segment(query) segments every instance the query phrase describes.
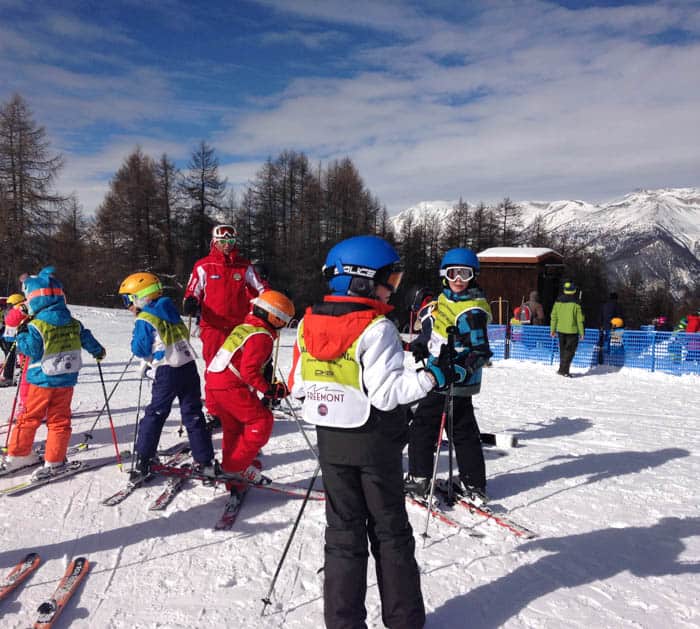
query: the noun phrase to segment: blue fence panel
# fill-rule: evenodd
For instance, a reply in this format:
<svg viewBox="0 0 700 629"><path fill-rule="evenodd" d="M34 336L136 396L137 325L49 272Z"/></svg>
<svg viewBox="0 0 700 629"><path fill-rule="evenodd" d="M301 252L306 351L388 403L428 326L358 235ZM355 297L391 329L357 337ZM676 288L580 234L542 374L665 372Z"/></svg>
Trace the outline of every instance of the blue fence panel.
<svg viewBox="0 0 700 629"><path fill-rule="evenodd" d="M599 337L599 331L595 329L584 329L584 339L579 341L572 365L576 367L591 367L598 364L599 347L598 343ZM560 355L559 348L558 337L554 337L554 349L552 355L552 363L558 364Z"/></svg>
<svg viewBox="0 0 700 629"><path fill-rule="evenodd" d="M678 375L689 374L700 374L700 334L675 333L669 332L658 332L657 334L655 360L655 370Z"/></svg>
<svg viewBox="0 0 700 629"><path fill-rule="evenodd" d="M519 325L511 326L511 337L510 342L509 357L514 359L541 362L551 364L554 349L557 344L557 339L550 336L550 330L548 326Z"/></svg>
<svg viewBox="0 0 700 629"><path fill-rule="evenodd" d="M601 356L604 364L612 366L638 368L678 375L689 374L700 375L700 333L656 332L651 325L639 330L613 330L602 334L596 329L586 329L584 339L580 341L573 362L573 366L588 368L596 366ZM551 338L548 326L517 325L508 328L502 325L489 325L489 338L494 359L512 358L518 360L557 364L559 360L558 338Z"/></svg>
<svg viewBox="0 0 700 629"><path fill-rule="evenodd" d="M506 338L506 333L507 325L494 325L488 325L488 335L490 348L493 353L492 359L499 360L505 358Z"/></svg>

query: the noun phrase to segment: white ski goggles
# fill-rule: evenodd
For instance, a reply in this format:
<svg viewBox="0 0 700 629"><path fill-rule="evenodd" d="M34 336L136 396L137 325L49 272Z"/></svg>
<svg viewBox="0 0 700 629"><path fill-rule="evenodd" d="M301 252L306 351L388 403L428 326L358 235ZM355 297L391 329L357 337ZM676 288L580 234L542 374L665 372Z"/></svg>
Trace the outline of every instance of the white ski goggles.
<svg viewBox="0 0 700 629"><path fill-rule="evenodd" d="M474 272L471 267L461 266L453 266L440 270L440 275L447 278L448 280L453 281L460 280L465 283L469 282L474 276Z"/></svg>

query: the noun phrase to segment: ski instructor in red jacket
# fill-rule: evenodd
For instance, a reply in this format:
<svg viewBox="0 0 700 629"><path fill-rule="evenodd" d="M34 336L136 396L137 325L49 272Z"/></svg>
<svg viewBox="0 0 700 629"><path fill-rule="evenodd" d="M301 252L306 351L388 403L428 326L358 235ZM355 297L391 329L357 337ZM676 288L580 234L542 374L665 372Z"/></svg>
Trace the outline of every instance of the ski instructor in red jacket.
<svg viewBox="0 0 700 629"><path fill-rule="evenodd" d="M209 254L195 263L184 296L183 311L185 315L193 316L200 312L200 322L203 359L207 367L232 330L242 322L250 310L250 301L269 286L260 279L250 261L240 256L237 247L237 233L235 227L224 224L214 226Z"/></svg>

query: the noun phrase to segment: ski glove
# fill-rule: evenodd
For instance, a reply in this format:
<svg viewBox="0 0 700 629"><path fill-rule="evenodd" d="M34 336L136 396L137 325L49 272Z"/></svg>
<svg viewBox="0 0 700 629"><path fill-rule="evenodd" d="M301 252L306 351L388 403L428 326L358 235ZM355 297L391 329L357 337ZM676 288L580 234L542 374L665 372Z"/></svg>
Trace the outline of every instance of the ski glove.
<svg viewBox="0 0 700 629"><path fill-rule="evenodd" d="M265 393L265 397L274 400L279 400L289 395L289 391L285 383L280 381L273 381Z"/></svg>
<svg viewBox="0 0 700 629"><path fill-rule="evenodd" d="M106 356L106 349L102 348L98 353L94 355L95 360L98 362L102 361Z"/></svg>
<svg viewBox="0 0 700 629"><path fill-rule="evenodd" d="M24 320L17 328L17 334L19 334L24 333L28 331L28 326L29 322L28 320Z"/></svg>
<svg viewBox="0 0 700 629"><path fill-rule="evenodd" d="M411 352L416 362L420 362L423 360L427 359L430 355L427 344L420 340L415 340L409 345L409 349Z"/></svg>
<svg viewBox="0 0 700 629"><path fill-rule="evenodd" d="M139 376L141 379L145 378L149 378L148 373L152 368L152 365L147 361L146 360L142 360L139 369Z"/></svg>
<svg viewBox="0 0 700 629"><path fill-rule="evenodd" d="M450 352L448 345L442 345L438 358L431 357L426 368L433 376L437 383L436 390L444 390L458 378L453 365L455 355L454 349Z"/></svg>
<svg viewBox="0 0 700 629"><path fill-rule="evenodd" d="M185 315L191 316L195 316L198 310L199 304L198 300L195 297L191 296L185 299L183 305L183 311Z"/></svg>

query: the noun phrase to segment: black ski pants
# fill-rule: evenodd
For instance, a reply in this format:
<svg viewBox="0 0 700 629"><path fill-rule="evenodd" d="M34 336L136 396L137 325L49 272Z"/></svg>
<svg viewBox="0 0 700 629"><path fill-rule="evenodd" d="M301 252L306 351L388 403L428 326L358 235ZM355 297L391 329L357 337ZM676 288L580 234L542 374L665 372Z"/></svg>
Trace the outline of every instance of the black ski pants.
<svg viewBox="0 0 700 629"><path fill-rule="evenodd" d="M414 555L415 546L413 532L407 517L403 487L401 449L387 447L387 456L379 466L343 465L321 461L326 498L327 525L325 535L324 619L328 629L365 629L368 552L368 543L375 561L377 582L382 605L382 618L385 625L392 629L418 629L424 626L425 614L418 567Z"/></svg>
<svg viewBox="0 0 700 629"><path fill-rule="evenodd" d="M479 428L475 418L471 396L463 397L453 396L453 441L460 478L464 484L473 486L483 491L486 486L485 466ZM434 460L442 415L448 395L432 391L420 401L416 410L410 427L408 452L409 456L409 473L415 477L432 478ZM446 437L449 417L445 424Z"/></svg>
<svg viewBox="0 0 700 629"><path fill-rule="evenodd" d="M574 358L580 337L576 333L572 334L559 332L560 364L558 373L564 375L569 374L570 366Z"/></svg>

